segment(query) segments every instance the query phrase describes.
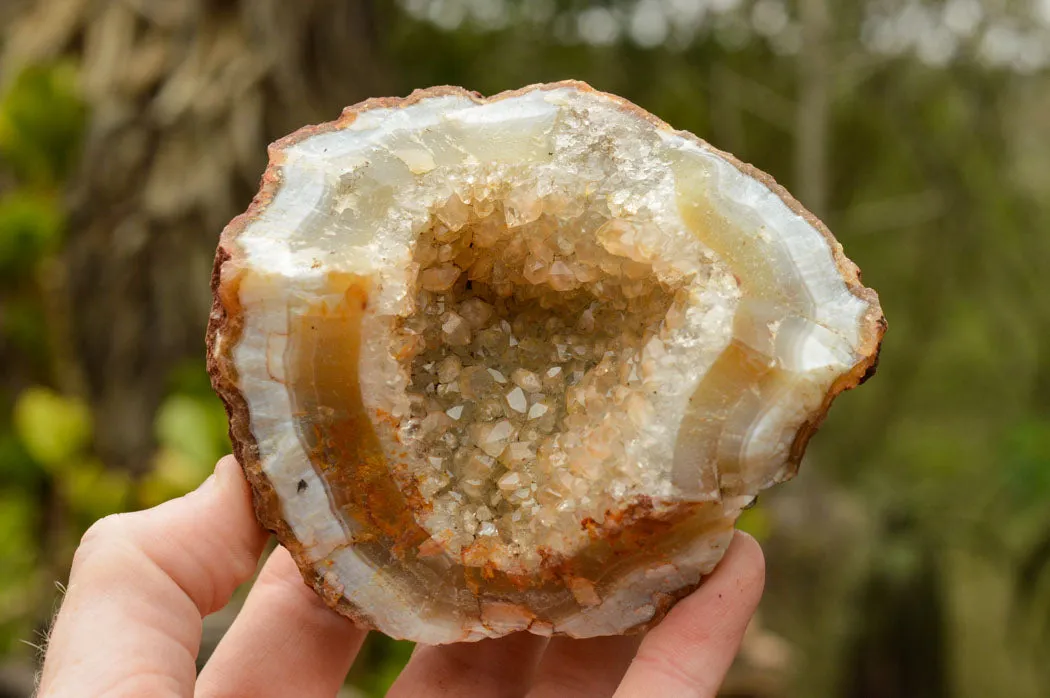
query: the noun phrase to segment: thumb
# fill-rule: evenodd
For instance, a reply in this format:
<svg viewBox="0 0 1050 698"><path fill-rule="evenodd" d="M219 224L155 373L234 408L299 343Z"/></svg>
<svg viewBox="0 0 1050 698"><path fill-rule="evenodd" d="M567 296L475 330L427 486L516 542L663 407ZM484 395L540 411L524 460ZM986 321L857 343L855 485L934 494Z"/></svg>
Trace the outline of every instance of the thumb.
<svg viewBox="0 0 1050 698"><path fill-rule="evenodd" d="M84 536L75 554L66 596L52 632L42 674L39 696L124 695L192 695L196 672L195 661L199 645L203 617L225 605L236 588L253 574L267 536L253 515L249 488L233 456L220 460L214 473L198 490L149 510L109 516L95 523Z"/></svg>

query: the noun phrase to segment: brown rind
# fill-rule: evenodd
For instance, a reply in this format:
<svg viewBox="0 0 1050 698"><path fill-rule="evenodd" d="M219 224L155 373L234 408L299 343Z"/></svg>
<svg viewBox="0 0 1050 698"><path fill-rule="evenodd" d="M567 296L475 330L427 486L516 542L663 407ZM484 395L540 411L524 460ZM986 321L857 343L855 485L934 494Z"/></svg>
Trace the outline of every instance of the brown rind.
<svg viewBox="0 0 1050 698"><path fill-rule="evenodd" d="M262 177L260 189L245 212L231 221L221 233L211 280L213 300L206 336L208 370L213 387L225 405L229 420L229 432L233 450L251 486L256 517L294 557L307 585L313 588L328 605L363 628L376 627L367 614L347 600L340 591L317 574L283 515L282 507L272 484L262 470L257 443L250 427L251 419L247 403L237 387L237 375L230 350L236 343L244 323L237 295L240 273L239 264L242 254L235 241L245 227L269 205L280 186L284 149L304 139L348 126L363 112L381 108L403 108L429 98L448 95L464 96L479 104L501 100L536 90L551 90L568 87L598 95L616 104L620 109L650 122L656 127L697 143L763 184L826 238L841 276L850 292L867 303L870 309L864 324L876 328L857 352L865 358L835 382L826 393L820 412L800 427L792 446L788 470L781 479L788 479L795 474L809 440L822 423L836 395L861 384L874 374L887 324L879 306L877 292L862 285L858 267L844 255L842 247L822 221L807 210L770 175L707 143L689 132L675 130L659 118L623 98L596 90L584 82L570 80L552 83L532 85L485 98L478 93L454 86L437 86L412 92L408 97L371 98L345 109L337 120L303 128L271 144L268 150L270 161ZM701 584L703 579L660 598L653 618L628 630L641 633L659 622L677 600L689 594ZM618 535L613 528L601 535Z"/></svg>

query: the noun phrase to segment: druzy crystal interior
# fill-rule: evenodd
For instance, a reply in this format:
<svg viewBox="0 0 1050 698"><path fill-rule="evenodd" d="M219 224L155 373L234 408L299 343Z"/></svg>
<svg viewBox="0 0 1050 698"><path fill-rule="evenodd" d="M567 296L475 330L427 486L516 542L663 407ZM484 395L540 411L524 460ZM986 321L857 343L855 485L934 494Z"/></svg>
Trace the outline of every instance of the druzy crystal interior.
<svg viewBox="0 0 1050 698"><path fill-rule="evenodd" d="M647 628L713 570L728 544L735 519L760 491L794 474L805 446L836 394L861 382L874 368L884 324L878 302L828 231L768 177L626 102L574 82L531 87L487 99L457 88L432 88L402 99L372 100L346 110L338 121L299 131L271 146L271 164L252 207L224 230L216 262L208 357L214 385L228 407L236 452L252 483L258 516L293 554L308 581L337 611L392 636L430 643L476 640L520 630L585 638Z"/></svg>

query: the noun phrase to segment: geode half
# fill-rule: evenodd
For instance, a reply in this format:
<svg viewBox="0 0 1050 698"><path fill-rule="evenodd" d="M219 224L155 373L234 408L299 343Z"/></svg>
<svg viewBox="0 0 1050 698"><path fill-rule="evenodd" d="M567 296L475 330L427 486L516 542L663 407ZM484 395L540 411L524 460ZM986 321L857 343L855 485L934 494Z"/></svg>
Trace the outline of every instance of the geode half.
<svg viewBox="0 0 1050 698"><path fill-rule="evenodd" d="M872 374L885 324L878 301L827 229L769 177L627 102L574 81L523 88L486 99L457 87L432 88L403 99L370 100L348 109L334 122L302 129L270 146L270 163L255 201L221 234L213 280L215 300L208 331L209 367L215 388L227 406L235 452L253 486L258 517L294 555L308 583L337 611L389 635L434 644L500 636L518 630L585 638L648 628L716 566L728 544L736 518L761 490L794 475L807 443L836 395Z"/></svg>

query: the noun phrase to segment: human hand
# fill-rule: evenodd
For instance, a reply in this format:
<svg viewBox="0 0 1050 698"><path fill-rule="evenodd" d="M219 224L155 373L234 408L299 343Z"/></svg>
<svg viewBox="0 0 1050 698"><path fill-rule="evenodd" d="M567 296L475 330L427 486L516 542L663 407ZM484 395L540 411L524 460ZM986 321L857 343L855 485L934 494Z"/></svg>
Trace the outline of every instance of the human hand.
<svg viewBox="0 0 1050 698"><path fill-rule="evenodd" d="M75 556L65 599L51 634L39 690L40 697L197 696L303 697L336 695L367 633L329 609L304 583L288 552L279 547L267 560L242 609L199 676L195 669L203 617L224 607L237 587L253 575L268 536L253 516L249 488L234 458L220 459L214 475L193 493L145 511L106 517L87 531ZM438 647L418 646L388 696L619 696L713 697L733 659L763 588L764 562L758 544L748 536L738 533L718 568L697 591L678 603L660 624L646 635L573 640L518 633L501 639Z"/></svg>

